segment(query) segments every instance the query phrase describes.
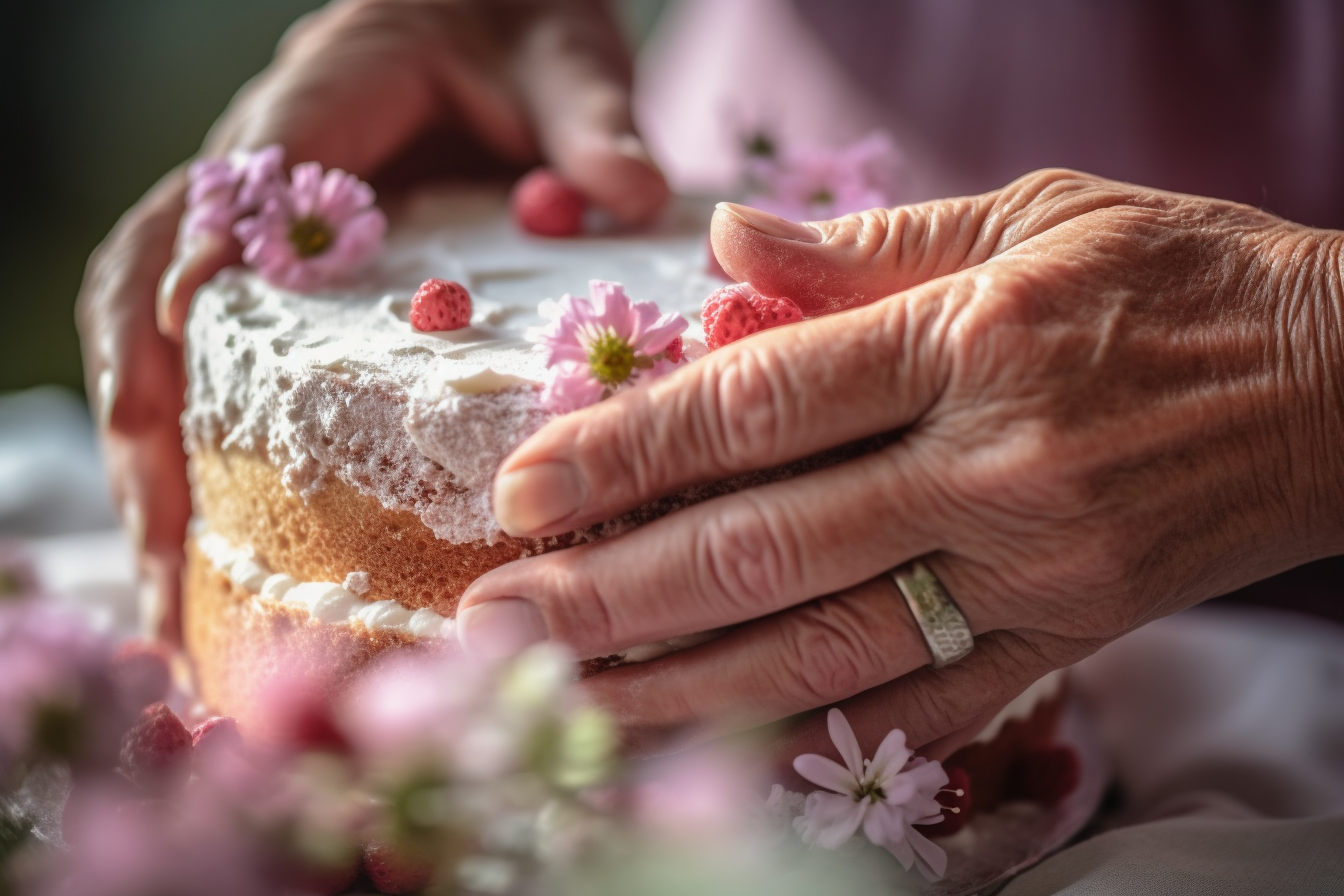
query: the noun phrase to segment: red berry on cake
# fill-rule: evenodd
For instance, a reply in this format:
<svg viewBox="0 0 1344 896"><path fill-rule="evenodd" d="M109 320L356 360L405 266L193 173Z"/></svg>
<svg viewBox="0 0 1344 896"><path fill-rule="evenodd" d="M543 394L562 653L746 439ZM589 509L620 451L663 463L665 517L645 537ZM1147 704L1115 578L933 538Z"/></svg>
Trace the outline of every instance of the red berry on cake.
<svg viewBox="0 0 1344 896"><path fill-rule="evenodd" d="M803 314L797 305L789 299L780 297L767 297L753 291L749 300L761 323L761 330L803 320Z"/></svg>
<svg viewBox="0 0 1344 896"><path fill-rule="evenodd" d="M472 311L471 299L467 289L457 282L434 278L424 282L413 296L410 307L409 320L413 328L422 332L448 331L460 329L469 325Z"/></svg>
<svg viewBox="0 0 1344 896"><path fill-rule="evenodd" d="M702 307L701 315L708 348L714 350L759 331L761 327L759 318L751 303L751 298L755 293L748 284L736 284L715 290L705 301Z"/></svg>
<svg viewBox="0 0 1344 896"><path fill-rule="evenodd" d="M166 704L159 702L144 708L138 721L123 737L120 755L120 770L133 782L143 788L154 790L168 788L184 782L189 773L192 748L192 735Z"/></svg>
<svg viewBox="0 0 1344 896"><path fill-rule="evenodd" d="M935 837L949 836L958 832L967 824L971 817L973 804L971 793L970 777L964 768L957 767L944 767L948 777L948 784L936 794L935 799L943 808L941 821L934 824L920 826L921 831L927 836Z"/></svg>
<svg viewBox="0 0 1344 896"><path fill-rule="evenodd" d="M1081 765L1077 752L1067 745L1056 744L1028 750L1017 759L1010 778L1014 785L1014 795L1050 807L1056 806L1077 787L1081 774Z"/></svg>
<svg viewBox="0 0 1344 896"><path fill-rule="evenodd" d="M235 718L223 716L214 716L200 723L191 730L193 745L198 758L208 758L223 752L237 752L243 748L243 740Z"/></svg>
<svg viewBox="0 0 1344 896"><path fill-rule="evenodd" d="M685 353L683 341L681 336L677 336L667 345L662 354L665 359L674 363L679 363L685 358Z"/></svg>
<svg viewBox="0 0 1344 896"><path fill-rule="evenodd" d="M365 845L363 855L363 869L370 881L381 894L404 894L422 890L432 882L434 875L434 865L431 857L410 847L375 838Z"/></svg>
<svg viewBox="0 0 1344 896"><path fill-rule="evenodd" d="M583 229L583 219L587 206L587 201L583 194L552 170L542 167L533 170L518 181L514 188L511 199L512 214L517 225L524 230L537 235L553 237L567 237L579 234Z"/></svg>

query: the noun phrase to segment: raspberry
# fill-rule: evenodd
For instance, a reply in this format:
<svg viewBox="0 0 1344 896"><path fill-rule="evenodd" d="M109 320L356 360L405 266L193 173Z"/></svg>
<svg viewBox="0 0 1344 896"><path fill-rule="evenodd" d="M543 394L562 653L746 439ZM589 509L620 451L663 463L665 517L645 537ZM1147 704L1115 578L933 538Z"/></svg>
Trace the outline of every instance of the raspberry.
<svg viewBox="0 0 1344 896"><path fill-rule="evenodd" d="M751 305L761 323L761 330L803 320L803 315L797 304L786 298L775 298L762 296L758 293L753 292L749 299Z"/></svg>
<svg viewBox="0 0 1344 896"><path fill-rule="evenodd" d="M236 721L233 717L217 716L205 720L191 730L193 744L197 758L208 758L223 752L240 752L243 746L243 741Z"/></svg>
<svg viewBox="0 0 1344 896"><path fill-rule="evenodd" d="M515 222L524 230L541 236L564 237L577 235L583 231L583 218L587 205L585 197L575 188L550 169L542 167L533 170L518 181L512 193L511 206Z"/></svg>
<svg viewBox="0 0 1344 896"><path fill-rule="evenodd" d="M136 710L165 699L171 686L168 649L161 643L137 640L124 643L118 648L113 657L113 677L125 705Z"/></svg>
<svg viewBox="0 0 1344 896"><path fill-rule="evenodd" d="M1055 807L1076 788L1080 780L1081 766L1077 753L1069 746L1056 744L1026 751L1016 760L1010 774L1010 781L1014 782L1012 796L1043 804L1048 807Z"/></svg>
<svg viewBox="0 0 1344 896"><path fill-rule="evenodd" d="M662 353L666 359L674 363L678 363L685 357L684 344L681 336L677 336L669 343Z"/></svg>
<svg viewBox="0 0 1344 896"><path fill-rule="evenodd" d="M422 332L445 331L460 329L469 325L472 310L471 299L465 287L457 282L431 278L423 283L412 298L409 315L409 320L413 328Z"/></svg>
<svg viewBox="0 0 1344 896"><path fill-rule="evenodd" d="M134 726L123 736L120 757L120 769L134 784L151 791L158 792L183 783L189 774L192 745L192 736L177 716L161 701L145 708Z"/></svg>
<svg viewBox="0 0 1344 896"><path fill-rule="evenodd" d="M749 297L755 293L746 283L716 289L704 302L701 313L708 348L713 350L761 330L759 319Z"/></svg>
<svg viewBox="0 0 1344 896"><path fill-rule="evenodd" d="M942 820L934 824L921 826L922 832L928 836L949 836L958 832L967 824L971 817L973 804L971 794L970 777L964 769L959 767L945 768L950 782L936 796L937 802L944 807ZM961 794L956 794L959 789Z"/></svg>
<svg viewBox="0 0 1344 896"><path fill-rule="evenodd" d="M434 876L434 865L431 857L421 851L402 844L395 844L386 840L374 839L365 844L363 855L363 870L378 891L385 894L401 894L419 891L430 884Z"/></svg>

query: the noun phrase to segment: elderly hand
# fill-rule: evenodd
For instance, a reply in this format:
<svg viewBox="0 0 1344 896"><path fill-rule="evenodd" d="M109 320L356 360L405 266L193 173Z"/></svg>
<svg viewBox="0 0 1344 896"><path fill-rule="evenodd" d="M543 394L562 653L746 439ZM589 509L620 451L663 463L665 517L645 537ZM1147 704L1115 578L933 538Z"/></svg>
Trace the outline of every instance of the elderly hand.
<svg viewBox="0 0 1344 896"><path fill-rule="evenodd" d="M618 29L601 0L502 3L495 0L350 0L332 5L300 21L285 37L271 66L241 91L208 136L203 156L282 143L289 163L312 160L378 181L380 173L404 182L428 168L447 174L494 159L515 167L546 158L593 201L624 221L639 222L656 213L668 195L667 187L632 128L628 92L630 64ZM163 631L172 636L184 536L190 509L179 421L185 388L180 343L187 307L197 288L241 254L235 242L175 244L186 188L184 168L172 172L126 214L89 262L78 308L89 392L101 421L111 478L127 524L141 547L142 572L157 595Z"/></svg>
<svg viewBox="0 0 1344 896"><path fill-rule="evenodd" d="M544 536L596 523L688 485L782 464L874 434L890 434L886 447L837 465L706 501L614 538L510 563L473 583L458 613L467 649L496 653L549 637L592 657L668 637L734 625L728 635L654 661L615 668L586 680L588 691L618 714L638 749L656 750L670 733L720 734L838 703L868 749L895 726L934 755L946 755L1032 681L1146 622L1302 562L1344 551L1344 235L1300 227L1251 208L1055 171L1032 174L994 193L800 225L737 206L721 206L713 221L714 250L730 274L821 317L747 337L655 383L551 422L510 456L495 479L495 515L511 535ZM939 671L886 570L922 557L962 609L977 640L969 657ZM822 715L812 715L779 744L780 752L828 751Z"/></svg>

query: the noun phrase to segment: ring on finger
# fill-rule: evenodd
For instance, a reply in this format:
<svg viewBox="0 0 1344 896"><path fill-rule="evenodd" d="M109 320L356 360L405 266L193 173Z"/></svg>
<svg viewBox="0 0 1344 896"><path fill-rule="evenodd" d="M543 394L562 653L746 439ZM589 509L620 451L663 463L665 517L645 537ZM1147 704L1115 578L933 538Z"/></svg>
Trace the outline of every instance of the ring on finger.
<svg viewBox="0 0 1344 896"><path fill-rule="evenodd" d="M891 569L888 573L903 597L923 635L933 659L933 668L942 668L963 658L973 650L974 640L965 618L937 576L922 561L914 561Z"/></svg>

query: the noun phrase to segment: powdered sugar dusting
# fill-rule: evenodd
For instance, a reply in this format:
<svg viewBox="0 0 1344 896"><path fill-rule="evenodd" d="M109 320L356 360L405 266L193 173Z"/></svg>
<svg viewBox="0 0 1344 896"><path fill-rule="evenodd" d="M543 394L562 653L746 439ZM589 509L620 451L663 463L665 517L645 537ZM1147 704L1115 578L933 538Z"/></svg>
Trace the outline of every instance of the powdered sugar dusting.
<svg viewBox="0 0 1344 896"><path fill-rule="evenodd" d="M306 296L275 288L240 267L225 270L195 296L187 328L189 390L183 421L188 450L212 446L260 453L281 469L286 487L307 498L334 476L391 509L414 511L438 537L455 543L494 542L501 534L489 508L489 480L504 457L548 418L535 399L545 366L522 334L542 322L536 305L566 292L583 295L591 278L623 282L632 296L681 313L694 323L701 300L717 283L702 273L708 205L679 201L659 231L640 235L544 240L521 234L509 220L502 192L460 190L427 194L396 214L383 260L361 280L337 290ZM408 323L409 300L422 280L439 276L466 284L473 297L472 325L452 332L418 333Z"/></svg>

